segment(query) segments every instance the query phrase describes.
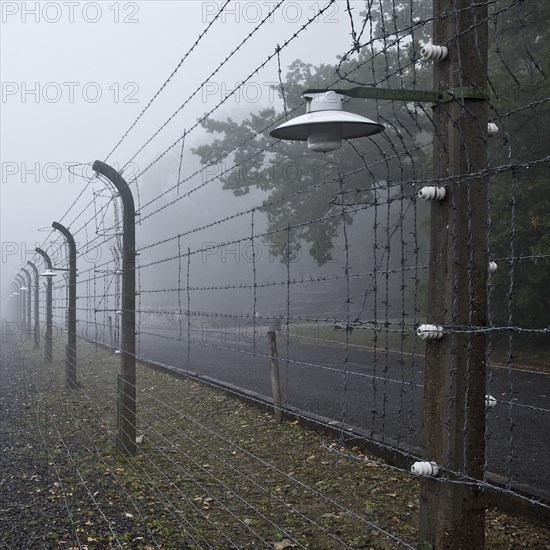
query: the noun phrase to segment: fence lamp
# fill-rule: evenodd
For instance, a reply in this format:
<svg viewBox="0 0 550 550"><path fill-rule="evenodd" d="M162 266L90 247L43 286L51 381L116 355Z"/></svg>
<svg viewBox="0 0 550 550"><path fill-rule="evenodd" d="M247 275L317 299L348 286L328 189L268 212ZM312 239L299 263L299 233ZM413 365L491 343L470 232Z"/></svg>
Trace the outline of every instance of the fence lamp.
<svg viewBox="0 0 550 550"><path fill-rule="evenodd" d="M306 101L306 113L286 122L269 133L273 137L285 140L306 141L310 150L318 152L326 152L333 151L341 147L342 140L369 136L383 131L383 126L363 116L343 111L342 106L343 95L337 91L319 91L312 90L302 93Z"/></svg>
<svg viewBox="0 0 550 550"><path fill-rule="evenodd" d="M52 270L54 269L48 269L42 273L41 274L42 277L51 278L55 277L56 275L55 271Z"/></svg>
<svg viewBox="0 0 550 550"><path fill-rule="evenodd" d="M474 87L458 88L440 92L436 91L396 89L368 87L358 87L347 90L319 90L313 89L304 91L303 96L306 101L306 113L282 124L270 132L270 136L278 139L296 141L307 141L308 149L317 152L330 152L340 148L343 140L370 136L384 131L384 126L372 120L357 114L347 112L342 109L342 101L345 96L355 98L390 100L409 102L420 102L443 103L459 99L476 99L487 100L487 93Z"/></svg>

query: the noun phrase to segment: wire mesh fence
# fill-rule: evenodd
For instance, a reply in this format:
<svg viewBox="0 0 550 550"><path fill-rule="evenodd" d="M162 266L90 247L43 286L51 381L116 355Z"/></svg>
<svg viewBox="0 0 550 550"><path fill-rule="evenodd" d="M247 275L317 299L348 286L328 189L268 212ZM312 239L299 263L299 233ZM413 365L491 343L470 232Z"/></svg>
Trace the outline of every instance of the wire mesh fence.
<svg viewBox="0 0 550 550"><path fill-rule="evenodd" d="M549 507L548 300L549 247L547 166L549 146L546 30L550 13L547 3L520 0L417 2L412 0L355 2L331 1L308 4L309 12L273 44L261 39L267 24L290 4L274 1L259 21L239 28L232 44L210 57L211 42L232 2L218 3L197 40L105 158L116 160L136 200L136 359L184 373L262 403L272 403L272 362L277 358L282 410L332 431L339 444L365 444L394 459L394 468L407 473L413 463L432 464L439 473L422 489L434 494L454 484L508 496L546 513ZM118 192L107 178L87 170L82 191L61 218L78 242L77 334L122 354L123 209ZM382 124L385 132L360 140L345 140L341 148L327 156L269 136L270 130L304 111L303 89L346 90L364 86L385 90L451 91L453 100L435 102L345 98L345 108ZM151 449L139 451L149 463L171 458L164 449L176 445L177 460L187 458L184 447L203 445L202 437L219 437L221 446L237 444L180 415L172 402L161 402L137 381L138 429L147 435ZM153 113L190 55L205 55L205 72L185 87L184 102L170 108L147 139L136 133L143 115ZM334 62L315 66L301 60L300 49L316 24L329 29L331 22L349 28L349 43L335 45ZM60 275L53 284L55 341L61 341L67 325L68 286ZM68 268L64 240L50 233L42 245L57 268ZM114 396L116 384L99 385L77 369L77 375L101 401ZM199 503L187 502L194 512L214 525L202 503L215 501L232 514L231 508L209 493ZM213 544L193 531L194 518L182 516L182 527L200 548ZM212 473L198 462L180 473L192 482ZM249 538L269 546L262 531L236 517ZM273 512L263 513L252 500L243 503L273 528ZM189 498L176 485L172 494L162 496L174 514L174 498ZM448 59L437 59L429 45L446 46ZM434 414L439 418L439 433L425 431ZM269 346L268 333L276 333L277 357ZM227 458L216 456L221 468L231 468ZM243 499L216 477L233 499ZM392 544L411 544L391 534ZM340 460L353 460L338 446ZM314 517L302 518L319 529ZM165 418L161 428L152 417ZM303 544L287 533L292 544Z"/></svg>

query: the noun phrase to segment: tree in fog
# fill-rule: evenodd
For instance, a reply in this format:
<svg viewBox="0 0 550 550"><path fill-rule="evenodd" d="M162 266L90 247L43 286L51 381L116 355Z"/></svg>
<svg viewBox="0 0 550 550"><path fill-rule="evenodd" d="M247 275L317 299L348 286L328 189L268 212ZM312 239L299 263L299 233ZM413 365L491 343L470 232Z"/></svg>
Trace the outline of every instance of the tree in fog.
<svg viewBox="0 0 550 550"><path fill-rule="evenodd" d="M326 156L307 152L305 144L272 140L266 131L285 121L285 112L269 108L249 115L244 121L207 119L202 123L207 132L216 136L211 142L192 149L205 165L227 155L233 167L222 176L224 188L238 195L245 195L254 187L269 192L263 211L267 214L272 252L284 261L289 253L291 259L297 255L304 244L320 266L332 258L336 238L343 222L352 223L353 215L340 216L343 202L349 208L381 200L375 186L397 185L399 192L421 174L427 154L422 144L430 127L429 112L417 106L400 102L352 100L345 108L386 125L385 134L344 144L342 150ZM384 14L373 9L361 15L368 20L359 42L364 46L357 52L350 52L332 64L312 65L296 59L289 67L282 88L276 89L282 106L284 98L290 118L304 113L302 91L309 88L347 89L359 85L386 87L409 87L430 86L431 67L418 63L420 43L427 41L422 25L418 25L412 42L409 25L401 25L405 30L392 36L391 44L384 38L395 17L401 20L419 18L421 13L408 14L406 2L388 2ZM313 186L311 191L295 194ZM292 231L285 231L290 224Z"/></svg>
<svg viewBox="0 0 550 550"><path fill-rule="evenodd" d="M492 257L502 259L497 270L492 277L492 300L493 323L508 324L510 312L512 324L529 327L548 326L550 275L549 263L550 245L550 187L548 183L548 163L550 147L548 85L550 70L550 51L548 47L548 27L550 23L550 2L525 2L499 14L490 27L489 75L496 109L490 115L500 127L499 136L490 142L491 165L504 167L503 171L492 176L490 187L492 202L490 209L491 224L490 231ZM540 259L510 262L511 256L548 256Z"/></svg>

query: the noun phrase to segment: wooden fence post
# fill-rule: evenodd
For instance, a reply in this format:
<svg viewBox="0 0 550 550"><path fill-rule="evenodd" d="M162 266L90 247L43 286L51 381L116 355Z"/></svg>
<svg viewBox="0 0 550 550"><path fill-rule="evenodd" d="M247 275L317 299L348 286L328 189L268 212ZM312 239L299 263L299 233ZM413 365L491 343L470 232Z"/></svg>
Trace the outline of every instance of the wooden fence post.
<svg viewBox="0 0 550 550"><path fill-rule="evenodd" d="M271 368L271 375L272 391L274 411L274 418L277 423L282 422L282 416L281 391L279 373L278 355L277 351L276 336L275 331L271 330L267 333L269 344L269 349Z"/></svg>

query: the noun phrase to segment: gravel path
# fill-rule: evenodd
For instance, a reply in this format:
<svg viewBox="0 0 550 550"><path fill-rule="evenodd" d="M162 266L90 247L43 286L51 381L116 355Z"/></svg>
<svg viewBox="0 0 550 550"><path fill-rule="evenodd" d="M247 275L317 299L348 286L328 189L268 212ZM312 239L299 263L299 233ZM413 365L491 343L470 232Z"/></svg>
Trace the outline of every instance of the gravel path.
<svg viewBox="0 0 550 550"><path fill-rule="evenodd" d="M56 542L52 539L71 541L70 522L64 498L55 498L56 490L56 477L48 463L46 450L36 436L36 430L29 389L25 375L11 362L9 357L3 356L0 373L0 506L0 548L8 550L20 549L25 550L52 547Z"/></svg>

